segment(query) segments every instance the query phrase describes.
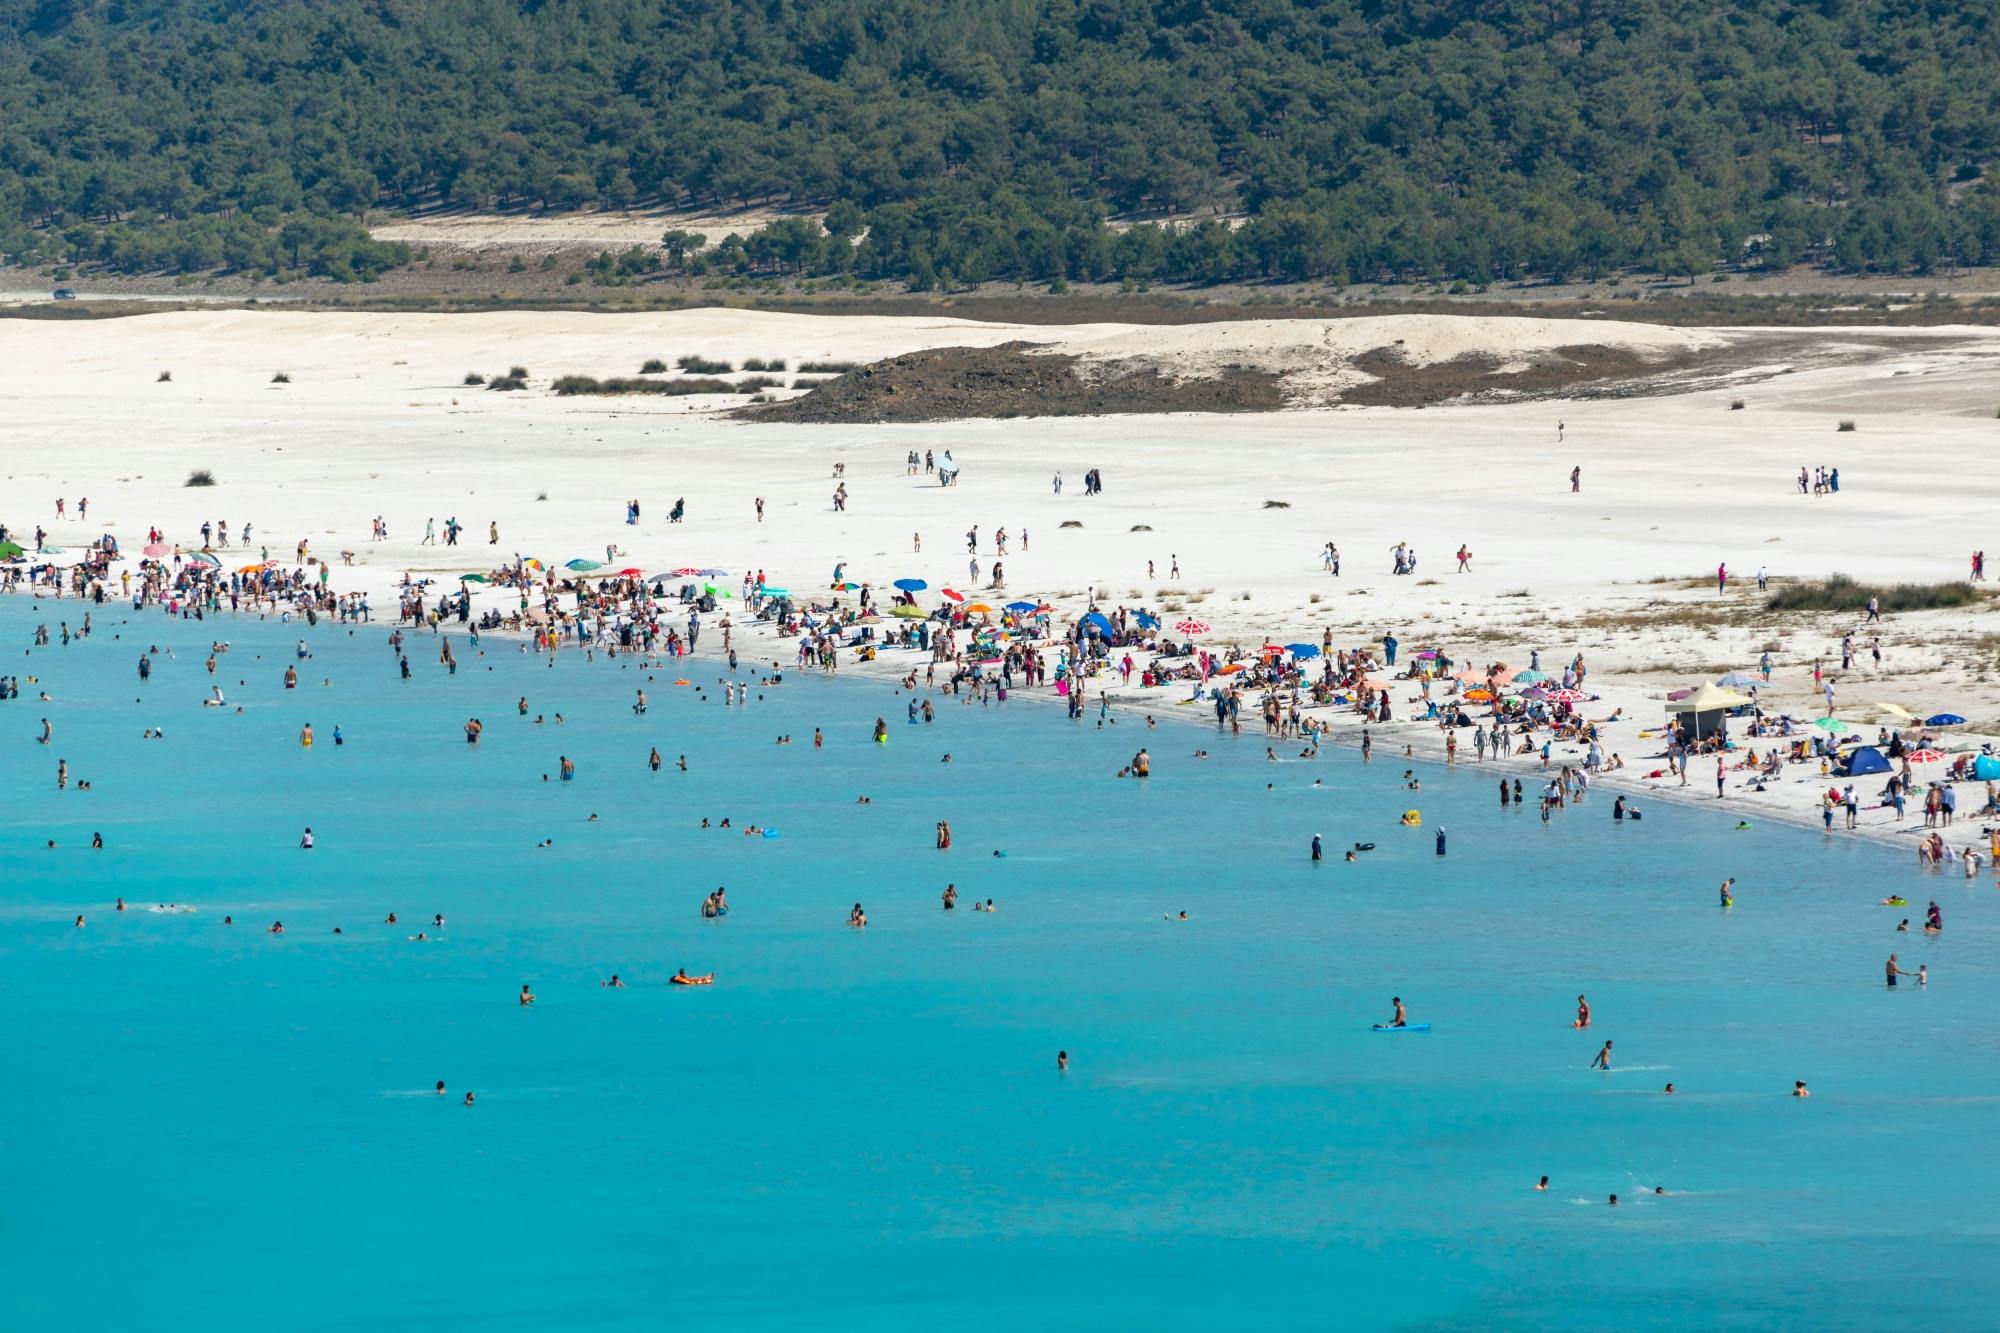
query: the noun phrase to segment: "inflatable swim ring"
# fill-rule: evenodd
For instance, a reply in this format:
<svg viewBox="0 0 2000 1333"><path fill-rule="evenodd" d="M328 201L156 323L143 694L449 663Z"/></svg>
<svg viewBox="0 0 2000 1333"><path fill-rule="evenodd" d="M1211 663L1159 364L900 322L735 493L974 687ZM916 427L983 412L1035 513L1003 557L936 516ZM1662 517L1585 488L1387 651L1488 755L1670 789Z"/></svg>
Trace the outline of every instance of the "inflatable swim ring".
<svg viewBox="0 0 2000 1333"><path fill-rule="evenodd" d="M1376 844L1372 842L1357 842L1353 845L1353 849L1357 851L1369 851L1375 849Z"/></svg>
<svg viewBox="0 0 2000 1333"><path fill-rule="evenodd" d="M1405 826L1421 826L1421 816L1418 810L1413 809L1405 812L1401 819L1401 823Z"/></svg>

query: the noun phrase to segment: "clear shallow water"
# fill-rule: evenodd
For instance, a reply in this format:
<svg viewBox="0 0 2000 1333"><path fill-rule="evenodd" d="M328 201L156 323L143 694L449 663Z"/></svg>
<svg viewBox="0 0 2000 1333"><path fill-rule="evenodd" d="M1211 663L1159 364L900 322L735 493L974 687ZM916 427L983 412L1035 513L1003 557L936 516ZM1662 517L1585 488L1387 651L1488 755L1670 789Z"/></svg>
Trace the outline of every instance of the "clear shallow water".
<svg viewBox="0 0 2000 1333"><path fill-rule="evenodd" d="M1992 888L1917 874L1902 855L1653 802L1642 825L1614 826L1602 796L1544 826L1496 804L1493 768L1423 772L1413 797L1393 757L1266 764L1263 739L1127 718L1102 732L1025 701L987 710L942 703L936 726L906 727L893 684L796 678L741 710L572 652L554 667L496 641L447 678L426 635L412 637L413 681L397 680L385 628L318 628L300 691L280 688L298 627L99 615L93 639L20 655L32 624L79 608L0 601L0 668L24 677L24 698L0 704L0 1016L10 1088L0 1107L0 1315L10 1327L628 1329L693 1318L736 1328L1642 1325L1984 1324L1996 1298L2000 975ZM1357 865L1306 863L1312 832L1380 844ZM201 709L209 638L233 640L217 676L244 714ZM1947 914L1941 939L1891 933L1932 895ZM1929 991L1881 989L1885 956L1933 971ZM1396 993L1431 1034L1374 1036ZM782 828L777 841L697 828L721 815ZM1156 756L1149 784L1111 778L1140 743ZM177 650L142 689L133 666L148 642ZM703 922L700 898L726 883L733 915ZM720 979L694 992L662 984L679 965ZM1614 1074L1584 1070L1603 1038L1616 1040ZM1588 1034L1568 1027L1579 990L1598 1014ZM438 910L450 920L433 944L406 941ZM95 790L56 792L56 757ZM1739 879L1734 911L1713 906L1723 875ZM952 820L955 849L931 849L936 819ZM872 917L865 933L841 924L857 898ZM578 781L541 784L567 752Z"/></svg>

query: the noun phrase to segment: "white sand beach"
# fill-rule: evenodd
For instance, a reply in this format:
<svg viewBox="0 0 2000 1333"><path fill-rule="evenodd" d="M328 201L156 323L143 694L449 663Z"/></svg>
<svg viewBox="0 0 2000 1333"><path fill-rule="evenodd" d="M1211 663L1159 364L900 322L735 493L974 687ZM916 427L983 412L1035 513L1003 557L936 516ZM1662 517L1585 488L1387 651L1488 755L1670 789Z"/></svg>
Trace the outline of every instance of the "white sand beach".
<svg viewBox="0 0 2000 1333"><path fill-rule="evenodd" d="M1015 326L935 318L833 317L706 310L658 314L512 313L445 315L201 311L75 322L0 321L10 374L0 393L7 426L0 522L68 548L107 530L135 557L151 524L192 550L204 519L254 524L257 544L286 559L301 538L333 565L336 590L369 590L390 614L403 575L459 575L534 554L552 566L613 548L640 568L760 569L802 594L825 585L837 560L856 581L965 586L967 529L980 528L982 584L994 558L988 534L1007 528L1006 595L1045 597L1070 619L1096 600L1202 619L1210 646L1295 642L1438 644L1465 665L1587 658L1595 718L1623 709L1608 744L1629 766L1610 781L1645 790L1666 692L1774 658L1766 709L1814 718L1813 662L1829 666L1842 717L1863 730L1944 711L1970 720L1938 735L1948 751L2000 736L2000 615L1996 603L1883 618L1771 614L1753 585L1760 566L1776 584L1843 572L1870 584L1964 579L1970 555L1999 536L2000 335L1989 329L1683 330L1633 324L1431 316L1170 326ZM791 425L722 414L741 397L555 397L557 375L629 376L649 357L787 360L861 362L922 348L1018 342L1046 344L1106 367L1142 363L1188 377L1239 364L1285 372L1295 398L1355 382L1357 355L1395 345L1416 365L1480 354L1503 366L1586 343L1662 358L1770 344L1774 361L1745 357L1673 394L1398 408L1312 407L1262 414L1030 418L915 425ZM1817 820L1818 772L1800 764L1760 793L1729 783L1745 817ZM1399 686L1395 725L1377 730L1377 761L1396 747L1439 753L1438 728L1414 722ZM951 451L963 473L952 489L904 471L909 450ZM468 546L420 546L427 520L465 523ZM1131 707L1184 716L1185 687L1133 696ZM462 380L527 367L528 390L496 394ZM1838 467L1838 494L1800 495L1799 468ZM1884 811L1864 811L1864 830L1888 837L1921 824L1915 805L1901 827ZM1389 551L1403 541L1419 554L1415 575L1392 575ZM1839 671L1839 641L1850 630L1862 646L1854 670ZM846 513L832 510L834 463L845 464ZM1848 340L1879 349L1844 364L1834 354ZM1696 767L1693 789L1713 793L1713 762ZM1100 468L1106 491L1086 498L1081 476ZM1329 540L1343 556L1337 579L1320 560ZM185 487L192 469L212 470L214 488ZM623 504L636 496L645 518L627 527ZM688 505L684 524L665 522L677 497ZM1336 713L1336 740L1360 725Z"/></svg>

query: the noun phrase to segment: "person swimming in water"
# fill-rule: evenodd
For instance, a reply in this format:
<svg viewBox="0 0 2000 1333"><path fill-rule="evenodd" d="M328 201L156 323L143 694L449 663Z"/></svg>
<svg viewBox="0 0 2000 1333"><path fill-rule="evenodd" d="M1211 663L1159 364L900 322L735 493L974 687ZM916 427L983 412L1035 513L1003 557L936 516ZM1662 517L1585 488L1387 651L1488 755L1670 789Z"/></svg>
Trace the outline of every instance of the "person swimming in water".
<svg viewBox="0 0 2000 1333"><path fill-rule="evenodd" d="M1612 1040L1607 1040L1592 1062L1590 1068L1603 1070L1608 1073L1610 1068L1609 1062L1613 1045Z"/></svg>

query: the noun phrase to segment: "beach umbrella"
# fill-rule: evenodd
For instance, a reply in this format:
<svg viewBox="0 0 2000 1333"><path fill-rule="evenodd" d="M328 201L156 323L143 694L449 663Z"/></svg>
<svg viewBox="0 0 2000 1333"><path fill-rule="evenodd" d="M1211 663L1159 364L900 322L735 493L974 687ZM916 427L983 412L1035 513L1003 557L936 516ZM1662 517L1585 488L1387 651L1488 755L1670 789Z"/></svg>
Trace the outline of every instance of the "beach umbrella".
<svg viewBox="0 0 2000 1333"><path fill-rule="evenodd" d="M848 591L855 591L859 589L861 585L851 582L841 582L830 585L833 590Z"/></svg>
<svg viewBox="0 0 2000 1333"><path fill-rule="evenodd" d="M1939 713L1924 719L1925 725L1938 726L1959 725L1965 723L1965 718L1957 714L1945 713Z"/></svg>
<svg viewBox="0 0 2000 1333"><path fill-rule="evenodd" d="M1974 778L1982 781L2000 778L2000 758L1982 754L1974 760L1972 773Z"/></svg>
<svg viewBox="0 0 2000 1333"><path fill-rule="evenodd" d="M927 591L928 585L925 580L917 578L903 578L895 581L892 586L899 590L909 592Z"/></svg>
<svg viewBox="0 0 2000 1333"><path fill-rule="evenodd" d="M602 569L604 563L580 558L566 562L565 568L579 572L587 572Z"/></svg>
<svg viewBox="0 0 2000 1333"><path fill-rule="evenodd" d="M1005 610L1017 614L1034 613L1037 609L1037 604L1025 601L1015 601L1006 605Z"/></svg>
<svg viewBox="0 0 2000 1333"><path fill-rule="evenodd" d="M163 542L156 542L146 545L143 549L143 555L156 558L171 554L173 548L171 544Z"/></svg>
<svg viewBox="0 0 2000 1333"><path fill-rule="evenodd" d="M490 579L487 575L479 573L469 573L458 577L463 582L471 582L483 584L489 583Z"/></svg>
<svg viewBox="0 0 2000 1333"><path fill-rule="evenodd" d="M1286 644L1286 649L1296 657L1303 659L1309 659L1317 657L1321 654L1321 649L1318 645L1307 643Z"/></svg>
<svg viewBox="0 0 2000 1333"><path fill-rule="evenodd" d="M1587 701L1588 696L1580 691L1561 688L1545 691L1545 697L1552 702L1564 703L1572 705Z"/></svg>
<svg viewBox="0 0 2000 1333"><path fill-rule="evenodd" d="M1746 687L1759 687L1767 683L1761 674L1742 671L1734 671L1717 679L1716 684L1727 688Z"/></svg>
<svg viewBox="0 0 2000 1333"><path fill-rule="evenodd" d="M20 557L24 554L24 548L17 543L10 541L0 541L0 559L12 559Z"/></svg>
<svg viewBox="0 0 2000 1333"><path fill-rule="evenodd" d="M961 603L965 601L965 595L949 588L942 589L942 596L951 601Z"/></svg>
<svg viewBox="0 0 2000 1333"><path fill-rule="evenodd" d="M1490 702L1494 696L1491 691L1483 689L1474 689L1466 692L1464 697L1467 701L1477 703Z"/></svg>
<svg viewBox="0 0 2000 1333"><path fill-rule="evenodd" d="M1157 616L1144 611L1140 611L1134 616L1142 627L1151 629L1158 628L1161 622Z"/></svg>
<svg viewBox="0 0 2000 1333"><path fill-rule="evenodd" d="M921 608L906 604L900 604L891 608L890 614L902 618L925 618L926 614Z"/></svg>
<svg viewBox="0 0 2000 1333"><path fill-rule="evenodd" d="M1220 668L1218 674L1233 674L1241 672L1245 669L1242 663L1231 663Z"/></svg>
<svg viewBox="0 0 2000 1333"><path fill-rule="evenodd" d="M252 563L238 569L237 573L246 575L257 574L262 572L266 567L263 563Z"/></svg>
<svg viewBox="0 0 2000 1333"><path fill-rule="evenodd" d="M699 576L703 573L700 569L692 567L681 567L672 571L673 577L694 577Z"/></svg>
<svg viewBox="0 0 2000 1333"><path fill-rule="evenodd" d="M968 614L990 614L994 611L991 606L983 602L965 604L961 609Z"/></svg>
<svg viewBox="0 0 2000 1333"><path fill-rule="evenodd" d="M758 585L757 590L760 595L783 598L787 598L791 595L786 588L764 585Z"/></svg>
<svg viewBox="0 0 2000 1333"><path fill-rule="evenodd" d="M1673 702L1684 699L1695 693L1694 688L1682 688L1667 692L1666 697L1668 701Z"/></svg>
<svg viewBox="0 0 2000 1333"><path fill-rule="evenodd" d="M1815 719L1813 725L1829 732L1838 734L1850 730L1848 724L1836 718L1829 716Z"/></svg>
<svg viewBox="0 0 2000 1333"><path fill-rule="evenodd" d="M1919 749L1908 754L1907 759L1912 763L1927 763L1938 762L1946 758L1943 753L1934 749Z"/></svg>
<svg viewBox="0 0 2000 1333"><path fill-rule="evenodd" d="M1510 679L1511 683L1525 685L1530 685L1544 682L1550 679L1549 674L1533 669L1529 669L1514 674Z"/></svg>
<svg viewBox="0 0 2000 1333"><path fill-rule="evenodd" d="M719 568L709 567L697 571L699 575L706 577L724 577L728 576L728 571Z"/></svg>
<svg viewBox="0 0 2000 1333"><path fill-rule="evenodd" d="M628 578L638 578L643 576L642 570L637 567L627 567L617 571L617 577Z"/></svg>
<svg viewBox="0 0 2000 1333"><path fill-rule="evenodd" d="M1191 636L1205 634L1209 632L1211 628L1210 624L1191 619L1185 619L1175 624L1176 630L1185 635Z"/></svg>
<svg viewBox="0 0 2000 1333"><path fill-rule="evenodd" d="M188 557L190 563L200 563L220 567L220 559L214 555L206 553L198 553ZM276 561L270 562L270 567L275 567Z"/></svg>
<svg viewBox="0 0 2000 1333"><path fill-rule="evenodd" d="M1421 649L1414 654L1415 657L1421 659L1433 659L1439 656L1438 650L1432 649Z"/></svg>

